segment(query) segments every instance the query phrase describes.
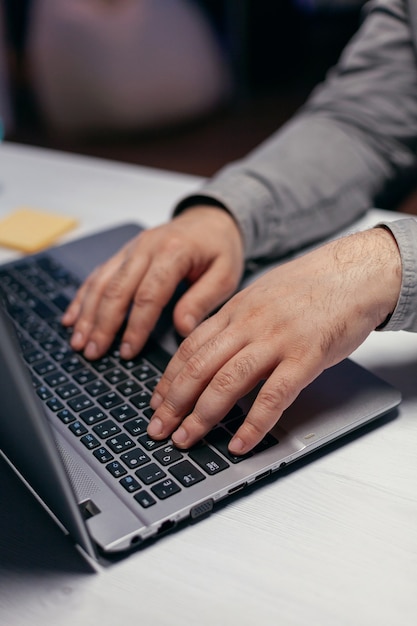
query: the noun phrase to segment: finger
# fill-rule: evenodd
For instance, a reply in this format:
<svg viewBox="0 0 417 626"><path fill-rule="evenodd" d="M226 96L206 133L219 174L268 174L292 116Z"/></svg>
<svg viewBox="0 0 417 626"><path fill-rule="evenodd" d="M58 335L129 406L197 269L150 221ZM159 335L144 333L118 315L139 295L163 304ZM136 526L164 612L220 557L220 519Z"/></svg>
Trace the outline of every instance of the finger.
<svg viewBox="0 0 417 626"><path fill-rule="evenodd" d="M178 425L185 415L191 411L198 397L203 391L215 374L234 353L239 350L239 346L230 334L228 338L222 334L216 334L203 345L201 349L194 350L194 332L189 338L185 340L178 350L180 354L173 358L168 366L164 376L155 391L159 401L155 404L155 397L152 398L151 406L156 410L149 425L148 432L152 437L161 438L168 436ZM177 369L177 364L171 364L174 360L178 363L184 363ZM157 389L161 389L160 396Z"/></svg>
<svg viewBox="0 0 417 626"><path fill-rule="evenodd" d="M232 267L222 259L217 259L189 288L176 305L173 314L173 319L175 327L182 336L188 336L197 326L203 320L215 309L233 294L239 284L242 274L242 269L239 267Z"/></svg>
<svg viewBox="0 0 417 626"><path fill-rule="evenodd" d="M263 345L255 346L251 345L244 348L224 365L211 380L197 401L193 410L182 422L178 429L171 435L176 446L187 448L193 445L203 437L230 411L237 401L253 389L258 382L269 374L275 363L275 354L271 351L268 355Z"/></svg>
<svg viewBox="0 0 417 626"><path fill-rule="evenodd" d="M77 291L73 299L65 311L61 319L62 324L65 326L73 326L79 316L81 309L83 300L85 296L86 292L88 288L88 278L81 286Z"/></svg>
<svg viewBox="0 0 417 626"><path fill-rule="evenodd" d="M240 455L245 454L258 444L277 422L285 409L289 407L303 389L321 373L322 369L314 361L310 364L296 360L292 361L287 359L280 363L266 381L259 392L245 420L232 439L229 444L229 449L232 454Z"/></svg>
<svg viewBox="0 0 417 626"><path fill-rule="evenodd" d="M184 254L183 250L178 249L176 254L173 254L171 249L160 251L150 264L139 286L135 291L127 325L122 340L120 353L123 358L128 359L136 355L145 343L158 320L164 307L168 304L180 282L186 277L190 269L191 261L188 255Z"/></svg>
<svg viewBox="0 0 417 626"><path fill-rule="evenodd" d="M118 329L123 321L136 285L136 281L140 279L141 274L146 271L147 256L136 257L131 253L133 241L128 243L123 249L103 265L95 270L86 283L81 294L81 307L75 324L71 345L78 350L84 349L85 356L90 359L98 358L110 345Z"/></svg>
<svg viewBox="0 0 417 626"><path fill-rule="evenodd" d="M199 361L198 355L194 360L194 356L198 354L199 350L205 347L206 354L210 349L212 340L219 337L228 325L228 317L218 314L217 315L201 323L190 336L184 339L168 364L161 379L155 388L151 402L152 409L156 410L166 397L174 380L187 364L193 371L192 376L195 378L194 370L200 366L204 369L205 360ZM217 357L223 352L226 346L220 343ZM212 364L213 376L216 371ZM217 339L216 346L219 344L219 339ZM190 381L185 380L186 384Z"/></svg>
<svg viewBox="0 0 417 626"><path fill-rule="evenodd" d="M148 269L149 259L146 255L135 256L131 255L124 260L111 275L104 279L105 285L101 292L97 291L92 293L89 299L85 301L82 313L84 319L93 321L84 352L86 357L94 360L104 354L111 344L118 330L124 321L136 289L137 283L141 281Z"/></svg>

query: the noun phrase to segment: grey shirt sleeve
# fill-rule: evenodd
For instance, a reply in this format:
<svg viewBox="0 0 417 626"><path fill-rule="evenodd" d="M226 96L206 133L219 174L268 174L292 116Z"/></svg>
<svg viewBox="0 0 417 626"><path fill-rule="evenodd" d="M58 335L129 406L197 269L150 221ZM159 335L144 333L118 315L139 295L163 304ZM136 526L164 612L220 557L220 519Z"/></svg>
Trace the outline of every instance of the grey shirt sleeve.
<svg viewBox="0 0 417 626"><path fill-rule="evenodd" d="M417 332L417 281L416 277L417 259L417 219L410 217L388 222L382 222L381 225L390 230L396 240L400 252L402 263L402 282L400 295L396 307L389 320L380 330L407 330Z"/></svg>
<svg viewBox="0 0 417 626"><path fill-rule="evenodd" d="M302 110L287 124L247 157L224 168L200 190L200 194L221 203L234 217L243 233L246 259L274 258L330 235L354 220L369 207L375 205L375 199L404 173L416 167L417 135L417 66L413 32L409 20L408 0L375 0L366 6L367 14L362 26L345 50L337 66L314 92ZM409 279L417 266L416 233L413 222L406 238L407 221L401 228L394 226L402 255L403 270ZM416 309L417 296L406 280L402 291L408 289L409 296L401 295L399 306L386 328L406 328L417 330L417 324L409 311L413 300ZM189 198L177 206L177 212L191 202Z"/></svg>

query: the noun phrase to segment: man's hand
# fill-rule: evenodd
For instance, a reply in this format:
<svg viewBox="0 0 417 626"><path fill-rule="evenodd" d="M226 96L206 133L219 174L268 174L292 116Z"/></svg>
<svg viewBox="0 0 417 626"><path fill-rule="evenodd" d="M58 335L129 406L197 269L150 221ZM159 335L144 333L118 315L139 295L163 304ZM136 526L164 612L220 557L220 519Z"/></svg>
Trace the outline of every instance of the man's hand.
<svg viewBox="0 0 417 626"><path fill-rule="evenodd" d="M66 326L74 326L71 344L75 350L83 350L88 359L98 359L110 346L130 307L129 319L123 335L120 351L122 358L130 359L140 351L181 280L186 280L191 286L176 304L173 315L175 327L181 335L186 336L214 309L227 299L236 289L242 277L244 262L243 243L239 228L230 214L220 208L210 207L197 207L188 210L167 224L141 233L101 267L97 268L81 287L65 314L62 321Z"/></svg>
<svg viewBox="0 0 417 626"><path fill-rule="evenodd" d="M335 241L269 272L230 300L212 317L201 324L185 339L172 359L155 391L151 402L155 412L147 431L154 438L164 438L171 434L175 444L180 447L189 447L199 440L230 410L237 400L253 389L258 382L265 381L246 419L228 446L233 454L243 454L253 448L274 425L284 411L304 388L325 369L342 360L361 344L370 332L383 322L396 305L401 283L401 261L395 241L388 230L377 228Z"/></svg>

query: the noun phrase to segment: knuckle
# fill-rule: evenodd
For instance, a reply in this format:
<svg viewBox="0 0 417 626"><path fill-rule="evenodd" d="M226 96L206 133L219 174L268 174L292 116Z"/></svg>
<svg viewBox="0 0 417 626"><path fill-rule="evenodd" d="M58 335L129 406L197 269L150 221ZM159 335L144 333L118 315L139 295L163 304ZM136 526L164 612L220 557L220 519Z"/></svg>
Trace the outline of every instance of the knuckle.
<svg viewBox="0 0 417 626"><path fill-rule="evenodd" d="M266 429L260 421L247 417L242 426L246 434L251 441L259 440L265 435Z"/></svg>
<svg viewBox="0 0 417 626"><path fill-rule="evenodd" d="M234 390L238 387L240 388L243 383L250 378L252 378L255 367L254 361L252 357L245 356L236 359L232 366L221 370L214 376L211 385L214 390L221 393Z"/></svg>
<svg viewBox="0 0 417 626"><path fill-rule="evenodd" d="M192 335L184 339L181 343L177 351L178 356L182 362L186 362L190 360L197 351L198 346Z"/></svg>
<svg viewBox="0 0 417 626"><path fill-rule="evenodd" d="M281 379L279 387L276 386L272 388L265 389L261 389L257 398L257 404L260 410L268 411L268 413L275 410L280 410L280 408L284 402L284 398L288 396L290 391L290 387L289 382Z"/></svg>
<svg viewBox="0 0 417 626"><path fill-rule="evenodd" d="M202 359L199 353L196 353L188 359L184 367L183 375L185 379L190 378L194 380L201 380L204 376L205 369L206 365L205 361Z"/></svg>
<svg viewBox="0 0 417 626"><path fill-rule="evenodd" d="M117 278L112 278L108 283L103 293L103 300L112 301L118 300L124 295L124 290L122 282L116 279Z"/></svg>

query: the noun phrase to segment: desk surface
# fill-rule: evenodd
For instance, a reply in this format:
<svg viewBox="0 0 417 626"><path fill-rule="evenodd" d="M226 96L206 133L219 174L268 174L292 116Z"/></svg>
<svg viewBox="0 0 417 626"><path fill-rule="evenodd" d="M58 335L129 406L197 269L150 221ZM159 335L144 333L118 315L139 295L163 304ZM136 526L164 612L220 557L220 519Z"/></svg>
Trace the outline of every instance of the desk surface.
<svg viewBox="0 0 417 626"><path fill-rule="evenodd" d="M304 626L310 624L324 626L415 625L417 607L417 336L404 333L374 333L354 355L355 359L399 388L404 396L398 415L336 446L216 510L209 518L168 536L117 563L94 573L2 460L0 464L0 623L9 626L78 626L126 624L130 623L159 626L195 623L201 626L220 624ZM0 216L21 205L70 214L80 219L80 227L70 237L121 221L135 219L152 226L166 218L176 200L199 184L198 178L4 144L0 148ZM363 223L375 223L382 213L373 210ZM0 262L13 255L0 249Z"/></svg>

